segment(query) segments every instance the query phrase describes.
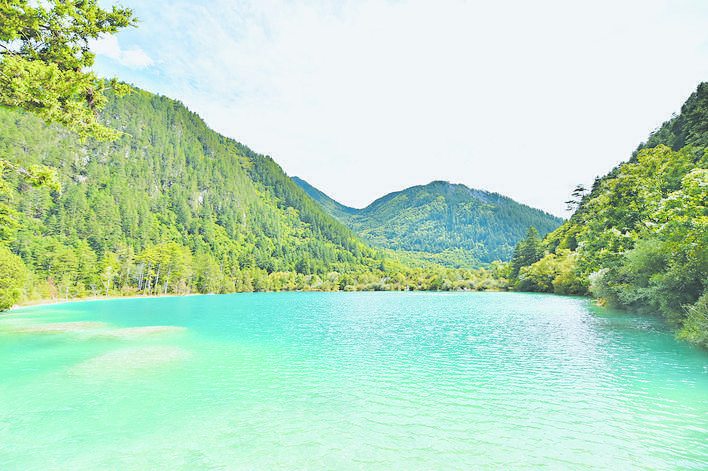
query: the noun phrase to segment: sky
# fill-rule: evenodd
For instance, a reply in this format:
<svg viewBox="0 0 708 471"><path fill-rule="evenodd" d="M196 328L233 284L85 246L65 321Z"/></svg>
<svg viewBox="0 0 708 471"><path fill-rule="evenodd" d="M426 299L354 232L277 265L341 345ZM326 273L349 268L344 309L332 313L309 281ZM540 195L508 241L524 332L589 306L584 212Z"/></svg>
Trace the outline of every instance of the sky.
<svg viewBox="0 0 708 471"><path fill-rule="evenodd" d="M211 128L275 159L289 176L299 176L343 204L359 208L390 192L440 179L498 193L566 218L565 202L578 184L588 185L631 156L632 151L679 108L701 81L708 81L708 3L703 0L597 0L588 3L560 0L213 0L124 0L119 4L133 9L140 25L91 43L97 56L93 71L181 101L204 119ZM100 1L105 8L114 2Z"/></svg>

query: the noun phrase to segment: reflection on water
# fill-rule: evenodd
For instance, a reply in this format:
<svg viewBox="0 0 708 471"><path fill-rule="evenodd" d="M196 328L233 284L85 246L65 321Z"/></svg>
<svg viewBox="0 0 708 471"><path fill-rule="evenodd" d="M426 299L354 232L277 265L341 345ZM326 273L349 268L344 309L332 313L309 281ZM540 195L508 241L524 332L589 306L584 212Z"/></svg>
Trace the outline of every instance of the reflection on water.
<svg viewBox="0 0 708 471"><path fill-rule="evenodd" d="M91 302L18 310L0 317L0 448L0 469L269 469L273 467L331 469L444 469L548 467L566 469L705 469L708 461L708 355L679 342L658 322L594 307L586 299L507 293L273 293L261 294Z"/></svg>

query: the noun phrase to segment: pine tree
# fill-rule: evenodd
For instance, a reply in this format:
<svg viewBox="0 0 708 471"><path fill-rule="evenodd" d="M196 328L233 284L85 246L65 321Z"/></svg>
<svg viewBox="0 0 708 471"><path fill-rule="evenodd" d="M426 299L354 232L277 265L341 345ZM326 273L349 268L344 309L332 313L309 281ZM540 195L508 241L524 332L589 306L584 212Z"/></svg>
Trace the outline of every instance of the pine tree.
<svg viewBox="0 0 708 471"><path fill-rule="evenodd" d="M514 253L511 263L512 270L511 274L513 278L517 278L522 267L529 266L538 261L543 257L543 249L538 232L532 225L528 230L525 238L522 240L515 246Z"/></svg>

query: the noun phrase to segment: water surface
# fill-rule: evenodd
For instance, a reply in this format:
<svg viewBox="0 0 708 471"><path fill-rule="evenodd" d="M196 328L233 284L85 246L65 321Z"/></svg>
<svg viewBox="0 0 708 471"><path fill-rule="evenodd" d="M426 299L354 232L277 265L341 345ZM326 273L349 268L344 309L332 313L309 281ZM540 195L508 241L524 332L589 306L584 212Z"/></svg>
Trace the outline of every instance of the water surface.
<svg viewBox="0 0 708 471"><path fill-rule="evenodd" d="M15 310L0 317L0 470L58 469L406 469L704 469L708 468L708 355L674 339L660 322L595 307L586 299L515 293L270 293L86 302Z"/></svg>

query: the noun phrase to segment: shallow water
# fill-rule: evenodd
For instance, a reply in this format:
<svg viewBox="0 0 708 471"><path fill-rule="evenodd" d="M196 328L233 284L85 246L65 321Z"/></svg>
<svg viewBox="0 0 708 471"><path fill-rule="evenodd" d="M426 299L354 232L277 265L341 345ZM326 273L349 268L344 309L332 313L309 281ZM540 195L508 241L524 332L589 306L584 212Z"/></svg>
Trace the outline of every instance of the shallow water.
<svg viewBox="0 0 708 471"><path fill-rule="evenodd" d="M0 316L0 470L61 469L471 469L547 468L554 469L708 469L708 354L676 341L660 322L595 307L585 299L514 293L270 293L85 302L17 310Z"/></svg>

